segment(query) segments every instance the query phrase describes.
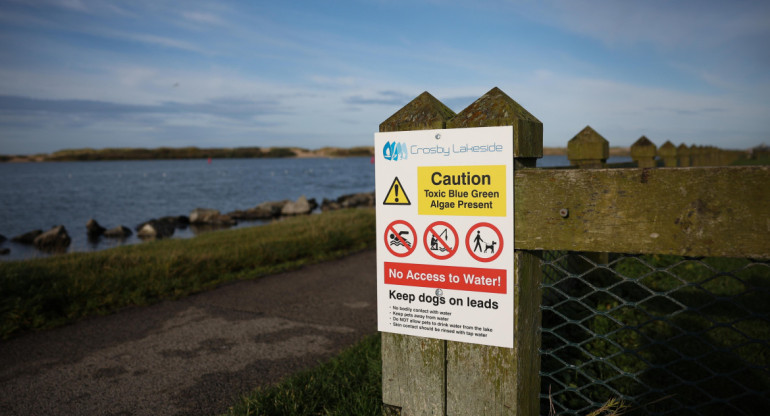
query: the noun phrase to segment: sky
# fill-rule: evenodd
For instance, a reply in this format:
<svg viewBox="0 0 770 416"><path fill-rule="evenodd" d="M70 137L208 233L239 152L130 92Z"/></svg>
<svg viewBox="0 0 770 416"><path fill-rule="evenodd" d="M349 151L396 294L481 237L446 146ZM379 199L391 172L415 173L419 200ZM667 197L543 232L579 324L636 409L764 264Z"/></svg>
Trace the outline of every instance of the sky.
<svg viewBox="0 0 770 416"><path fill-rule="evenodd" d="M0 154L35 154L75 148L296 146L305 148L371 146L379 124L425 90L458 113L496 85L544 124L544 146L563 146L588 124L615 146L629 146L644 134L660 147L665 141L743 149L770 142L770 2L762 1L467 0L358 0L330 1L0 0Z"/></svg>

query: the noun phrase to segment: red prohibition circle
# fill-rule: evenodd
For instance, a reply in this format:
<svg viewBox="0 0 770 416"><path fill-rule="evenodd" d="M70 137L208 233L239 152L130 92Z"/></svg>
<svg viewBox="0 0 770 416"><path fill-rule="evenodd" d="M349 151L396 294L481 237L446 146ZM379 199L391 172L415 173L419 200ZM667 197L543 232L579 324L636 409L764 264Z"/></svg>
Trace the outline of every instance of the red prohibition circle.
<svg viewBox="0 0 770 416"><path fill-rule="evenodd" d="M481 262L490 262L494 260L499 257L502 252L503 246L503 240L502 233L495 226L491 224L486 222L482 222L475 225L471 227L466 236L465 241L466 247L469 254L475 259ZM497 235L499 240L499 246L492 256L486 258L482 257L476 255L471 248L470 242L472 233L481 227L485 227L489 228L494 231Z"/></svg>
<svg viewBox="0 0 770 416"><path fill-rule="evenodd" d="M405 257L413 253L416 247L416 240L417 236L414 227L404 220L395 220L389 224L386 228L384 236L385 241L385 245L389 252L395 256L400 257ZM393 227L397 225L404 225L409 229L414 237L411 243L402 238L399 232ZM397 242L394 244L406 247L407 251L403 253L400 253L394 250L391 246L391 241Z"/></svg>
<svg viewBox="0 0 770 416"><path fill-rule="evenodd" d="M426 229L423 238L424 246L429 255L440 260L444 260L453 256L457 251L459 244L459 240L457 232L451 224L443 221L437 221L430 224ZM444 226L451 231L454 236L455 244L453 248L449 248L447 243L432 229L437 226ZM438 244L448 250L446 255L440 255L431 250L428 242L430 233L431 234L435 235L438 241Z"/></svg>

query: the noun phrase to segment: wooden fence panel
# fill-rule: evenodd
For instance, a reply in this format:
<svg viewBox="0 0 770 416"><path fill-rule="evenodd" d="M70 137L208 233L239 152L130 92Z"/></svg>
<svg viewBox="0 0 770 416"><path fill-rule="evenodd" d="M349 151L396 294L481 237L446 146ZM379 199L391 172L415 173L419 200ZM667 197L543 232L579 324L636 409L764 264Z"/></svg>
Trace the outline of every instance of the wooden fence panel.
<svg viewBox="0 0 770 416"><path fill-rule="evenodd" d="M551 170L529 169L515 172L514 187L515 245L517 249L534 250L562 250L728 257L770 258L770 167L763 166L745 167L603 169L591 170ZM567 216L560 215L566 210Z"/></svg>

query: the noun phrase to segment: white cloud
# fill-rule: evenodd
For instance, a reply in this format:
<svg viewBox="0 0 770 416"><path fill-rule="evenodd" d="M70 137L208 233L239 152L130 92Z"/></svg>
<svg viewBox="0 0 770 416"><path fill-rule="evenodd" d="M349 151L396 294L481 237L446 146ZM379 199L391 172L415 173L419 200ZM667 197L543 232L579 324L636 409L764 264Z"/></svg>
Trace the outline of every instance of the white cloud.
<svg viewBox="0 0 770 416"><path fill-rule="evenodd" d="M226 24L223 19L216 15L215 14L202 12L184 11L186 12L182 12L182 16L187 19L194 22L209 24L214 25L224 25Z"/></svg>
<svg viewBox="0 0 770 416"><path fill-rule="evenodd" d="M623 46L646 42L665 48L695 47L706 48L717 46L748 36L767 36L770 31L770 6L765 2L741 2L740 8L731 2L713 1L687 1L673 2L661 0L619 2L611 0L551 0L526 9L525 13L539 21L598 39L608 45Z"/></svg>
<svg viewBox="0 0 770 416"><path fill-rule="evenodd" d="M725 96L690 93L661 88L653 88L601 79L580 78L548 71L539 71L524 83L501 85L502 89L544 123L544 143L549 146L562 146L585 126L590 125L607 139L614 146L628 146L641 136L646 135L658 145L668 140L677 143L682 142L744 148L763 142L766 128L762 121L763 115L770 113L768 103L744 102Z"/></svg>

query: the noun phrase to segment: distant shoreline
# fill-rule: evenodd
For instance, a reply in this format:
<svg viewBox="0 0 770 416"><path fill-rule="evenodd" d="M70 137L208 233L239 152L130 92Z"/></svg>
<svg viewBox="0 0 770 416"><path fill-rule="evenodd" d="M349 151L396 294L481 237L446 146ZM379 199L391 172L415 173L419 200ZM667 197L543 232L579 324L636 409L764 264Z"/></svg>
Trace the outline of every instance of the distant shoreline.
<svg viewBox="0 0 770 416"><path fill-rule="evenodd" d="M47 154L23 155L0 155L0 162L14 163L35 162L80 161L152 160L205 159L254 158L322 158L345 157L370 157L374 155L374 148L369 145L349 148L328 147L312 150L295 147L277 147L201 148L193 147L171 148L166 147L151 149L139 148L69 149ZM566 147L545 147L543 151L544 156L566 155ZM610 156L629 156L629 147L610 147Z"/></svg>
<svg viewBox="0 0 770 416"><path fill-rule="evenodd" d="M362 146L349 148L326 147L314 150L295 147L271 147L205 148L191 147L173 148L165 147L150 149L142 148L68 149L46 154L24 155L0 155L0 162L18 163L23 162L89 161L147 160L211 159L252 158L293 158L370 156L374 154L373 147Z"/></svg>

